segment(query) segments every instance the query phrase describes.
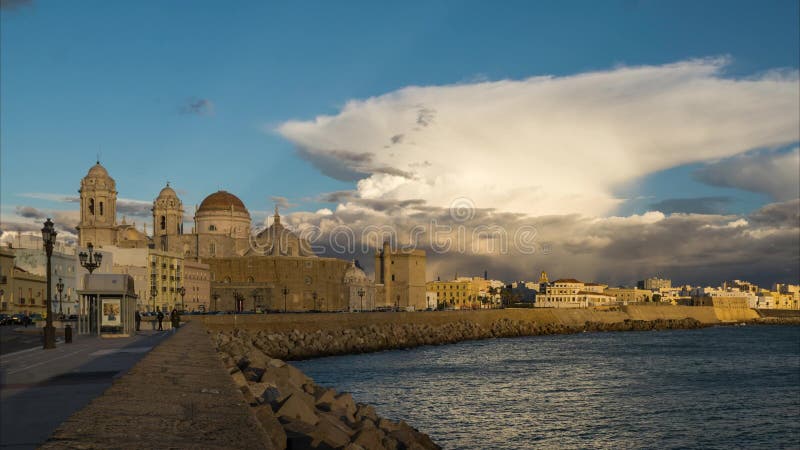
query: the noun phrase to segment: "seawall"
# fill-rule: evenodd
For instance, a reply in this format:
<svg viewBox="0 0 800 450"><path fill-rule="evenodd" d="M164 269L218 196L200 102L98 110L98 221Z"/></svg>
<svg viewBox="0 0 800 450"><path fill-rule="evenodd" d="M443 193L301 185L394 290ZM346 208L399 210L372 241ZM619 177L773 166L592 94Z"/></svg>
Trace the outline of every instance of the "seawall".
<svg viewBox="0 0 800 450"><path fill-rule="evenodd" d="M540 326L547 325L579 326L587 322L614 323L630 320L671 320L694 319L706 325L757 320L761 316L753 309L731 309L715 307L698 307L663 305L632 305L613 310L577 309L500 309L469 311L453 311L385 313L381 312L352 314L346 313L319 313L221 315L202 316L191 319L202 321L210 331L225 331L233 329L258 330L268 330L272 332L285 332L294 330L305 332L351 329L374 325L379 326L393 324L397 325L412 324L440 326L465 320L488 329L494 322L503 319L535 323Z"/></svg>

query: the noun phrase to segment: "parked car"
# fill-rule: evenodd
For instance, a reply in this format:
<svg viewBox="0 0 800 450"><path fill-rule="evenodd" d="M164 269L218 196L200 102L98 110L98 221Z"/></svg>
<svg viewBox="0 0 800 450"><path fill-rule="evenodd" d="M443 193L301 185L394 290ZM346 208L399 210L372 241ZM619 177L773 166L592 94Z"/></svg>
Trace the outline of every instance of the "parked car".
<svg viewBox="0 0 800 450"><path fill-rule="evenodd" d="M11 316L10 316L8 324L13 325L24 325L25 323L29 323L30 318L24 314L18 313Z"/></svg>
<svg viewBox="0 0 800 450"><path fill-rule="evenodd" d="M36 322L43 321L44 319L43 315L38 313L34 313L29 316L31 322Z"/></svg>
<svg viewBox="0 0 800 450"><path fill-rule="evenodd" d="M10 315L3 313L1 314L0 315L0 325L6 325L10 323Z"/></svg>

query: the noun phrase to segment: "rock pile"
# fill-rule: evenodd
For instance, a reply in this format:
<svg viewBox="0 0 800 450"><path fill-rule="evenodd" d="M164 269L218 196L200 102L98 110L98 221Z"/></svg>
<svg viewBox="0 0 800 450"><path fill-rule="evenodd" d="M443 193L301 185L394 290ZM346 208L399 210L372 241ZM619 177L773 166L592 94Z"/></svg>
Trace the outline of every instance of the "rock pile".
<svg viewBox="0 0 800 450"><path fill-rule="evenodd" d="M219 348L229 354L240 357L246 354L247 347L253 346L270 357L286 360L296 360L314 357L379 351L390 349L409 348L424 345L439 345L469 340L490 338L574 333L586 331L612 331L653 330L687 328L698 328L706 325L694 319L660 319L652 321L630 320L613 323L587 322L581 326L572 326L560 324L540 324L528 321L505 319L495 320L488 329L474 322L463 320L438 326L417 323L374 325L349 329L305 331L294 330L287 332L249 331L241 329L216 333L216 342Z"/></svg>
<svg viewBox="0 0 800 450"><path fill-rule="evenodd" d="M334 449L357 450L367 449L388 450L423 450L440 448L425 434L418 431L403 421L395 422L379 417L372 406L355 402L351 395L319 386L299 370L281 360L270 358L251 344L243 342L241 348L234 346L221 346L222 357L233 379L254 411L255 415L270 438L272 447L279 449ZM242 353L231 353L232 348Z"/></svg>

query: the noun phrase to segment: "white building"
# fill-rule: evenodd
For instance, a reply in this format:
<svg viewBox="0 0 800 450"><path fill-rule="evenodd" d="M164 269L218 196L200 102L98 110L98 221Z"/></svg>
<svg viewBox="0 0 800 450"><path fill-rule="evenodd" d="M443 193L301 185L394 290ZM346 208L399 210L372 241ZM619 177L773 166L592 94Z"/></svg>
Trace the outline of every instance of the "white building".
<svg viewBox="0 0 800 450"><path fill-rule="evenodd" d="M608 295L602 293L605 285L593 283L584 283L578 280L572 279L560 279L552 282L545 290L545 294L539 294L536 298L536 302L534 306L540 308L587 308L592 307L616 305L617 301L615 297Z"/></svg>

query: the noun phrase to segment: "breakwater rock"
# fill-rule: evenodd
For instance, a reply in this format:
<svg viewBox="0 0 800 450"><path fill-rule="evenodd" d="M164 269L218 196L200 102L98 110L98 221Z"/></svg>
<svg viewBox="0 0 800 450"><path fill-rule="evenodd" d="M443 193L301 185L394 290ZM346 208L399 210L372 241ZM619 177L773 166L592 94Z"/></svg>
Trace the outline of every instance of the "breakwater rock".
<svg viewBox="0 0 800 450"><path fill-rule="evenodd" d="M331 330L271 332L267 330L250 331L242 329L218 332L215 336L218 349L238 359L244 357L254 348L270 357L286 360L297 360L315 357L370 352L419 346L448 344L462 341L498 337L509 337L607 331L636 331L697 328L708 326L695 319L626 320L619 322L586 322L582 325L567 325L556 323L542 324L535 322L502 318L492 322L488 328L468 320L461 320L440 325L434 325L417 323L372 325L353 328Z"/></svg>
<svg viewBox="0 0 800 450"><path fill-rule="evenodd" d="M222 351L223 360L236 384L241 390L270 439L270 448L290 449L407 450L440 449L427 435L418 431L403 421L396 422L380 417L372 406L355 402L351 395L317 385L298 369L278 359L270 358L255 347L245 345L246 357Z"/></svg>

